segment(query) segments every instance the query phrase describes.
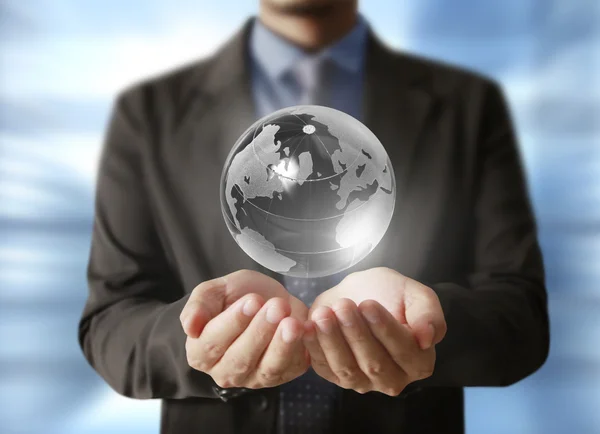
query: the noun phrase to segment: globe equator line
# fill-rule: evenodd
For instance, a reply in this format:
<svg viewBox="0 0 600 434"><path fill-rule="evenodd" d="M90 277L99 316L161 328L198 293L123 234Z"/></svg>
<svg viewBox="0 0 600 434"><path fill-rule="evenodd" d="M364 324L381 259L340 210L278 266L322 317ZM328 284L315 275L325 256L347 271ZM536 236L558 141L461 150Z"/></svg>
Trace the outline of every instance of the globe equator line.
<svg viewBox="0 0 600 434"><path fill-rule="evenodd" d="M356 244L350 246L337 248L337 249L328 250L316 252L306 252L292 251L276 248L272 243L268 244L260 242L257 240L245 234L244 235L256 244L269 248L278 252L303 255L315 255L327 253L332 253L352 248L356 248ZM225 213L223 213L229 222L233 224L237 228L237 227ZM237 229L241 231L244 229Z"/></svg>
<svg viewBox="0 0 600 434"><path fill-rule="evenodd" d="M289 217L284 216L272 213L263 209L252 203L250 199L246 198L244 194L239 187L238 184L234 184L234 187L237 188L240 193L245 198L243 199L252 205L252 206L261 211L272 216L287 220L296 221L320 221L333 219L338 217L342 217L350 214L359 209L370 202L368 201L364 201L357 207L338 215L312 219L301 219ZM265 197L264 195L260 197Z"/></svg>
<svg viewBox="0 0 600 434"><path fill-rule="evenodd" d="M328 220L347 215L361 208L363 206L370 202L368 201L362 201L361 205L355 208L345 212L341 214L338 214L334 216L330 216L321 218L309 219L301 219L289 217L272 213L259 207L250 200L251 199L246 198L244 194L239 187L238 184L234 184L234 185L242 195L247 202L260 211L265 213L282 219L296 221L317 221Z"/></svg>

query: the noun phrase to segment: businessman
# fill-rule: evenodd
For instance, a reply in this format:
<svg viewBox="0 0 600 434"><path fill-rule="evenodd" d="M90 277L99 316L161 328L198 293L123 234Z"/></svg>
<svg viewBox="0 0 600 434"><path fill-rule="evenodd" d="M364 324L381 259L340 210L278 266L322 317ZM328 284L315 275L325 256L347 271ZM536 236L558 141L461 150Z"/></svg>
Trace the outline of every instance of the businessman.
<svg viewBox="0 0 600 434"><path fill-rule="evenodd" d="M359 14L354 0L261 0L259 16L251 19L214 56L127 89L118 97L109 126L99 172L93 238L88 271L89 297L79 326L79 340L87 360L115 391L129 397L163 399L161 433L464 433L463 386L509 386L536 371L547 358L549 338L543 266L514 132L503 94L495 82L463 70L394 51L384 46ZM224 161L235 140L254 120L279 108L303 103L320 104L343 110L364 122L384 144L397 174L397 207L385 238L367 258L343 274L317 279L285 279L257 265L240 250L227 230L219 207L219 181Z"/></svg>

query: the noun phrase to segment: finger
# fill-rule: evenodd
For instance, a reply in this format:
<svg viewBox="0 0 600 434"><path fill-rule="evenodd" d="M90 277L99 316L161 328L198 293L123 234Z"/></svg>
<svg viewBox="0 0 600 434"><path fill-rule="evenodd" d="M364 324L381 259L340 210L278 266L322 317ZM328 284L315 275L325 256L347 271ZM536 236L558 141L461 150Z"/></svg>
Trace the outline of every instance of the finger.
<svg viewBox="0 0 600 434"><path fill-rule="evenodd" d="M416 336L421 348L426 349L440 342L446 334L446 324L443 311L438 297L432 289L412 279L408 279L405 286L404 299L406 320Z"/></svg>
<svg viewBox="0 0 600 434"><path fill-rule="evenodd" d="M313 368L316 373L325 379L333 383L337 383L338 382L337 378L330 368L324 353L317 339L316 333L316 325L311 321L309 320L304 323L304 333L303 342L310 355L310 361Z"/></svg>
<svg viewBox="0 0 600 434"><path fill-rule="evenodd" d="M252 388L265 387L273 387L281 384L290 381L305 372L308 366L302 341L302 336L304 331L302 322L295 318L291 317L286 317L280 322L276 332L259 362L257 367L249 379L250 383L254 383Z"/></svg>
<svg viewBox="0 0 600 434"><path fill-rule="evenodd" d="M433 371L435 360L435 353L434 346L425 351L421 349L409 327L400 323L384 308L377 302L373 300L366 300L359 305L359 310L367 322L372 333L384 347L398 366L408 375L410 381L428 377Z"/></svg>
<svg viewBox="0 0 600 434"><path fill-rule="evenodd" d="M207 324L199 337L195 339L188 339L188 358L192 357L196 369L206 372L211 369L214 365L224 354L229 347L245 330L264 303L263 298L256 294L248 294L242 298L211 320Z"/></svg>
<svg viewBox="0 0 600 434"><path fill-rule="evenodd" d="M317 338L331 370L338 379L338 383L341 387L356 390L362 388L369 388L370 382L359 366L352 352L341 331L336 318L331 308L324 306L318 306L312 314L312 321L317 325Z"/></svg>
<svg viewBox="0 0 600 434"><path fill-rule="evenodd" d="M211 371L213 378L226 378L230 385L235 387L243 383L250 374L255 370L262 355L273 338L281 320L290 315L291 309L287 300L276 297L267 301L258 313L254 317L248 326L228 348L223 356L213 367Z"/></svg>
<svg viewBox="0 0 600 434"><path fill-rule="evenodd" d="M407 384L407 377L405 373L394 361L388 352L378 340L374 337L369 328L359 313L356 305L352 300L343 298L335 302L333 308L342 332L362 372L369 378L375 389L392 396L398 395Z"/></svg>
<svg viewBox="0 0 600 434"><path fill-rule="evenodd" d="M180 315L180 321L184 331L189 337L196 338L200 335L206 324L223 310L223 303L225 296L225 282L223 278L219 278L203 282L195 288L190 295L187 302Z"/></svg>

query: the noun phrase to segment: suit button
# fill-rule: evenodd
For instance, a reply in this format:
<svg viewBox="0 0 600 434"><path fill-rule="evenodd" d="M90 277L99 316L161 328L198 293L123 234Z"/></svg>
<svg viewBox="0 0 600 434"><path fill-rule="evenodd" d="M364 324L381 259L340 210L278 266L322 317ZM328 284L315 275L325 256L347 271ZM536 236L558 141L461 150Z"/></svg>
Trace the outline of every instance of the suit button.
<svg viewBox="0 0 600 434"><path fill-rule="evenodd" d="M257 410L262 412L266 410L268 408L269 404L267 397L265 395L259 394L261 395L256 396L255 407Z"/></svg>

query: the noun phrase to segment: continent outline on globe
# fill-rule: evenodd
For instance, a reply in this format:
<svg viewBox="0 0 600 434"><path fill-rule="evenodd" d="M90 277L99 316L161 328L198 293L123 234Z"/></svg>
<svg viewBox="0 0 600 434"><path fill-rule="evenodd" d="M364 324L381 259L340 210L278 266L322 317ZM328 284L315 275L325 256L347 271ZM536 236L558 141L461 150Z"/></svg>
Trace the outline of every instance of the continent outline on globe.
<svg viewBox="0 0 600 434"><path fill-rule="evenodd" d="M393 169L384 147L368 128L348 114L324 106L295 106L280 110L257 121L245 131L234 145L226 161L221 180L221 208L228 228L237 243L249 256L262 265L276 272L297 277L321 277L347 269L366 257L381 240L391 220L395 205L395 179Z"/></svg>

